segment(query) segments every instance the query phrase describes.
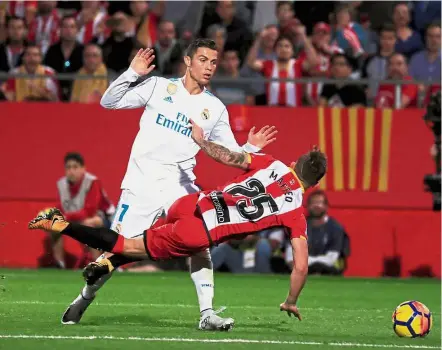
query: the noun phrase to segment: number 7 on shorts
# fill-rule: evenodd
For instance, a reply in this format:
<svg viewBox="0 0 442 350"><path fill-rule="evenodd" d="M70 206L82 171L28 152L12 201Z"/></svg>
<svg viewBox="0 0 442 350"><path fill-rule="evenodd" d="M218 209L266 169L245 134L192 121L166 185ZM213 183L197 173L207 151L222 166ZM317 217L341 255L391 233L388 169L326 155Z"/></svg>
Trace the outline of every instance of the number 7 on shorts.
<svg viewBox="0 0 442 350"><path fill-rule="evenodd" d="M123 204L121 205L122 209L118 219L119 222L122 222L124 217L126 213L129 208L129 205L125 204Z"/></svg>

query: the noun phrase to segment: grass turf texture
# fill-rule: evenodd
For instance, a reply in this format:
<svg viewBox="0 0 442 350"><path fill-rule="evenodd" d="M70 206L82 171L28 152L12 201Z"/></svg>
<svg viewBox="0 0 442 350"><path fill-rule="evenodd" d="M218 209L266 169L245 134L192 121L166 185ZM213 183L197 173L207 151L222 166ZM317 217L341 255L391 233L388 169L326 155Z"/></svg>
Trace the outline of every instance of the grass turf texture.
<svg viewBox="0 0 442 350"><path fill-rule="evenodd" d="M69 350L79 349L202 349L208 346L212 349L284 349L303 348L307 349L398 348L437 349L441 348L440 280L414 279L408 280L386 279L377 280L310 277L299 302L303 322L298 321L279 311L279 303L283 301L288 288L288 276L272 275L245 275L215 274L216 291L215 304L228 306L223 315L235 318L236 325L231 333L200 332L197 328L199 314L197 306L195 290L188 274L175 272L152 274L115 273L113 277L99 293L94 303L85 314L80 325L64 326L60 324L61 314L83 286L79 271L44 270L0 270L2 290L0 293L0 349L34 349L45 348ZM433 313L434 323L431 333L424 339L400 339L392 331L391 315L398 303L412 299L419 300L428 306Z"/></svg>

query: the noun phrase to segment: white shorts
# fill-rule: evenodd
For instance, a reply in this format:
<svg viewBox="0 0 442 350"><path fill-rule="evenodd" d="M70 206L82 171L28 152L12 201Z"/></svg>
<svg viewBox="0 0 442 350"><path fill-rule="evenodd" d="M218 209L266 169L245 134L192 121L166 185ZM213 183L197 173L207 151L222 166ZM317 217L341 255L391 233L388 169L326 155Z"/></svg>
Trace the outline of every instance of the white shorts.
<svg viewBox="0 0 442 350"><path fill-rule="evenodd" d="M145 230L151 227L154 223L162 214L166 214L171 205L178 199L188 194L197 192L200 190L193 182L182 186L178 185L170 188L166 191L158 191L153 188L151 196L138 196L127 189L123 189L120 198L112 224L111 229L127 238L133 238L142 235Z"/></svg>

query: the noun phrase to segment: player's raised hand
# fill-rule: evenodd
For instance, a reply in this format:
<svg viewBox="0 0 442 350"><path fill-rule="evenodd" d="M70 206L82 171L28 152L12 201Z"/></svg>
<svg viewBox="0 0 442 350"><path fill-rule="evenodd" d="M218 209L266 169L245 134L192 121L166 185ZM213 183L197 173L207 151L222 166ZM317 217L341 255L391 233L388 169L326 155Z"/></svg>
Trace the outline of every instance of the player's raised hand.
<svg viewBox="0 0 442 350"><path fill-rule="evenodd" d="M270 126L266 125L257 132L255 134L255 127L252 127L249 133L248 138L248 142L253 145L261 149L262 149L268 145L276 140L275 135L276 135L278 131L277 131L275 126Z"/></svg>
<svg viewBox="0 0 442 350"><path fill-rule="evenodd" d="M286 311L289 317L290 317L293 315L301 321L302 319L298 309L296 305L287 303L288 302L283 302L285 303L280 304L280 311Z"/></svg>
<svg viewBox="0 0 442 350"><path fill-rule="evenodd" d="M141 49L139 50L133 59L130 65L130 66L137 74L142 75L140 76L146 75L153 71L155 67L155 65L151 65L154 59L155 58L153 49L146 48L145 50Z"/></svg>
<svg viewBox="0 0 442 350"><path fill-rule="evenodd" d="M202 128L198 125L191 119L190 120L192 131L191 136L194 141L198 144L203 140L204 140L204 133Z"/></svg>

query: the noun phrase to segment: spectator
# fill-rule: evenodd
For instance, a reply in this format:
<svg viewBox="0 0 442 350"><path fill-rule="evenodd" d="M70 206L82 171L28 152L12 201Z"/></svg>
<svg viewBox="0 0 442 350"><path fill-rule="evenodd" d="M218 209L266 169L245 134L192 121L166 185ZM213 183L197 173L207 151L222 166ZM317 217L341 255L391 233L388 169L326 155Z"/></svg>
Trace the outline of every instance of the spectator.
<svg viewBox="0 0 442 350"><path fill-rule="evenodd" d="M217 2L216 10L214 14L210 16L207 15L203 17L201 30L200 33L201 36L207 36L207 28L212 24L221 24L226 28L227 34L226 45L239 52L241 62L244 59L250 46L252 39L252 35L248 28L248 25L235 15L235 3L232 1L224 0Z"/></svg>
<svg viewBox="0 0 442 350"><path fill-rule="evenodd" d="M274 49L276 41L279 35L279 31L277 26L273 24L265 26L265 27L262 31L262 39L257 38L259 41L259 47L258 48L257 59L264 61L269 60L276 60L276 54ZM255 105L266 105L266 89L264 83L257 82L250 85L255 96ZM246 64L241 68L241 75L245 77L258 78L262 76L259 72L253 70ZM254 52L251 48L246 59L246 63L250 60L249 55ZM258 44L258 42L252 46L253 47Z"/></svg>
<svg viewBox="0 0 442 350"><path fill-rule="evenodd" d="M103 56L108 68L116 72L120 72L127 69L128 65L127 63L131 52L134 47L134 38L127 35L128 25L129 18L122 12L117 12L109 19L108 24L111 29L111 36L103 43Z"/></svg>
<svg viewBox="0 0 442 350"><path fill-rule="evenodd" d="M223 264L231 273L248 273L252 272L261 273L271 273L270 266L271 250L269 250L269 245L266 239L259 239L259 236L255 235L248 235L242 240L231 240L214 247L211 252L213 267L216 270L220 269Z"/></svg>
<svg viewBox="0 0 442 350"><path fill-rule="evenodd" d="M318 190L310 194L307 200L307 208L308 212L307 223L307 231L309 256L308 260L309 270L309 274L342 274L345 268L345 260L349 253L349 242L346 234L342 226L333 218L328 215L328 199L323 191ZM291 266L293 263L293 257L291 249L286 249L287 254L286 259Z"/></svg>
<svg viewBox="0 0 442 350"><path fill-rule="evenodd" d="M360 107L366 105L366 97L364 91L360 86L346 82L341 82L337 82L332 84L326 84L321 93L320 102L320 106L339 107ZM350 79L354 65L355 65L351 58L344 54L338 53L331 57L331 76L336 79L342 80L346 80Z"/></svg>
<svg viewBox="0 0 442 350"><path fill-rule="evenodd" d="M299 26L295 29L303 39L306 55L306 59L302 60L293 60L294 50L293 42L288 37L282 36L278 38L275 45L277 60L261 60L257 59L257 53L265 34L264 30L260 35L252 47L248 57L248 64L252 70L261 72L266 78L280 78L284 79L291 78L298 78L302 76L302 71L317 64L317 58L316 53L305 33L305 27ZM303 86L299 83L275 81L267 84L267 105L292 106L301 106L302 102Z"/></svg>
<svg viewBox="0 0 442 350"><path fill-rule="evenodd" d="M379 39L377 33L372 29L371 24L371 19L367 16L369 15L362 13L364 14L361 14L359 22L365 31L367 35L367 41L366 46L364 49L366 55L370 55L374 54L378 51L378 47Z"/></svg>
<svg viewBox="0 0 442 350"><path fill-rule="evenodd" d="M132 32L135 37L137 42L144 48L151 47L156 43L157 37L157 29L159 21L164 12L164 1L155 1L155 4L150 11L148 1L131 1L130 5L131 15L132 13L131 22Z"/></svg>
<svg viewBox="0 0 442 350"><path fill-rule="evenodd" d="M180 44L176 39L176 33L174 24L169 21L163 21L159 23L158 32L158 39L154 47L155 57L154 63L157 69L162 75L169 76L174 75L178 70L178 64L182 61L183 51Z"/></svg>
<svg viewBox="0 0 442 350"><path fill-rule="evenodd" d="M92 227L110 227L110 217L115 214L115 208L103 188L100 180L94 175L86 171L82 155L78 153L67 153L64 159L65 176L57 181L57 186L59 198L59 202L58 206L62 211L67 220ZM59 268L65 268L63 244L63 239L59 236L52 236L53 242L53 254ZM99 251L88 247L92 254L94 260L101 254Z"/></svg>
<svg viewBox="0 0 442 350"><path fill-rule="evenodd" d="M388 74L387 79L396 80L413 80L408 74L407 62L404 54L396 53L389 57L388 66ZM381 108L395 108L395 84L382 84L380 87L375 101L376 107ZM410 84L408 85L401 85L401 99L398 108L417 107L417 94L418 92L416 84Z"/></svg>
<svg viewBox="0 0 442 350"><path fill-rule="evenodd" d="M77 75L81 76L75 80L73 86L71 98L71 102L90 103L98 103L107 88L109 83L107 79L102 77L109 74L107 68L103 62L102 51L98 45L94 44L87 44L84 49L83 60L84 64ZM85 76L90 76L86 78Z"/></svg>
<svg viewBox="0 0 442 350"><path fill-rule="evenodd" d="M367 92L368 99L372 100L376 97L379 86L378 80L384 80L387 76L388 59L394 52L396 40L396 34L394 26L389 24L385 24L380 31L380 45L378 53L369 57L365 62L363 69L362 68L364 78L368 78L370 81Z"/></svg>
<svg viewBox="0 0 442 350"><path fill-rule="evenodd" d="M440 21L441 17L441 1L413 1L413 20L414 26L419 32L423 34L427 27L427 26L436 21Z"/></svg>
<svg viewBox="0 0 442 350"><path fill-rule="evenodd" d="M276 15L278 23L279 30L282 35L289 35L290 33L290 28L289 28L295 18L295 15L292 2L290 1L277 1L276 4Z"/></svg>
<svg viewBox="0 0 442 350"><path fill-rule="evenodd" d="M24 74L42 76L48 76L48 78L17 78L11 77L6 84L6 96L9 101L14 101L18 102L25 101L56 101L59 97L58 83L53 77L55 73L52 68L42 65L42 55L41 48L34 44L29 44L25 49L23 57L23 63L19 68L15 68L10 72L13 74Z"/></svg>
<svg viewBox="0 0 442 350"><path fill-rule="evenodd" d="M59 73L75 73L82 67L83 61L83 46L77 40L78 29L75 17L71 16L66 16L61 21L60 40L49 48L45 57L44 62L46 65L52 68ZM61 94L61 99L64 101L69 101L72 88L72 80L60 80Z"/></svg>
<svg viewBox="0 0 442 350"><path fill-rule="evenodd" d="M424 47L421 37L419 33L411 29L410 24L410 11L407 4L403 2L399 2L394 6L393 18L393 22L395 26L397 38L395 49L396 52L404 54L408 58L418 51Z"/></svg>
<svg viewBox="0 0 442 350"><path fill-rule="evenodd" d="M30 25L34 19L37 12L37 5L38 1L8 1L7 6L7 12L9 16L23 18L26 25Z"/></svg>
<svg viewBox="0 0 442 350"><path fill-rule="evenodd" d="M342 52L342 49L335 45L330 45L331 35L330 26L323 22L319 22L314 26L312 38L312 43L317 55L319 63L316 65L309 66L304 72L306 76L319 77L329 77L330 73L330 57L335 53ZM319 102L319 98L323 88L323 83L307 83L305 91L305 97L309 105L317 106ZM305 52L301 52L299 59L304 59L305 55Z"/></svg>
<svg viewBox="0 0 442 350"><path fill-rule="evenodd" d="M10 17L7 23L7 28L8 38L5 44L0 44L0 71L8 72L9 70L18 66L21 64L22 58L26 43L26 31L25 24L23 19L18 17Z"/></svg>
<svg viewBox="0 0 442 350"><path fill-rule="evenodd" d="M348 4L341 4L337 6L335 13L336 26L333 38L336 42L337 46L344 50L346 54L354 57L358 57L364 53L364 49L367 45L367 34L364 29L360 24L356 23L351 20L352 15L351 8Z"/></svg>
<svg viewBox="0 0 442 350"><path fill-rule="evenodd" d="M37 1L37 15L29 27L28 35L28 39L30 42L34 42L41 47L43 57L48 49L48 48L59 40L59 35L60 17L56 8L57 1Z"/></svg>
<svg viewBox="0 0 442 350"><path fill-rule="evenodd" d="M106 27L107 13L106 9L102 7L100 1L82 1L81 4L82 9L77 15L77 19L79 31L78 32L77 39L81 44L85 45L91 42L102 44L107 36Z"/></svg>
<svg viewBox="0 0 442 350"><path fill-rule="evenodd" d="M223 53L224 48L227 38L227 33L226 28L219 24L213 24L207 28L207 32L206 37L215 41L217 52L220 57Z"/></svg>
<svg viewBox="0 0 442 350"><path fill-rule="evenodd" d="M231 78L232 82L216 82L216 79L212 84L212 89L214 93L225 105L234 104L254 105L254 99L253 92L250 87L250 84L241 82L239 67L240 64L238 52L234 50L226 49L223 54L219 70L217 73L217 77L222 78Z"/></svg>
<svg viewBox="0 0 442 350"><path fill-rule="evenodd" d="M412 77L417 80L431 82L440 84L441 80L441 28L440 23L436 22L429 25L426 31L426 49L415 54L410 61L410 72Z"/></svg>

